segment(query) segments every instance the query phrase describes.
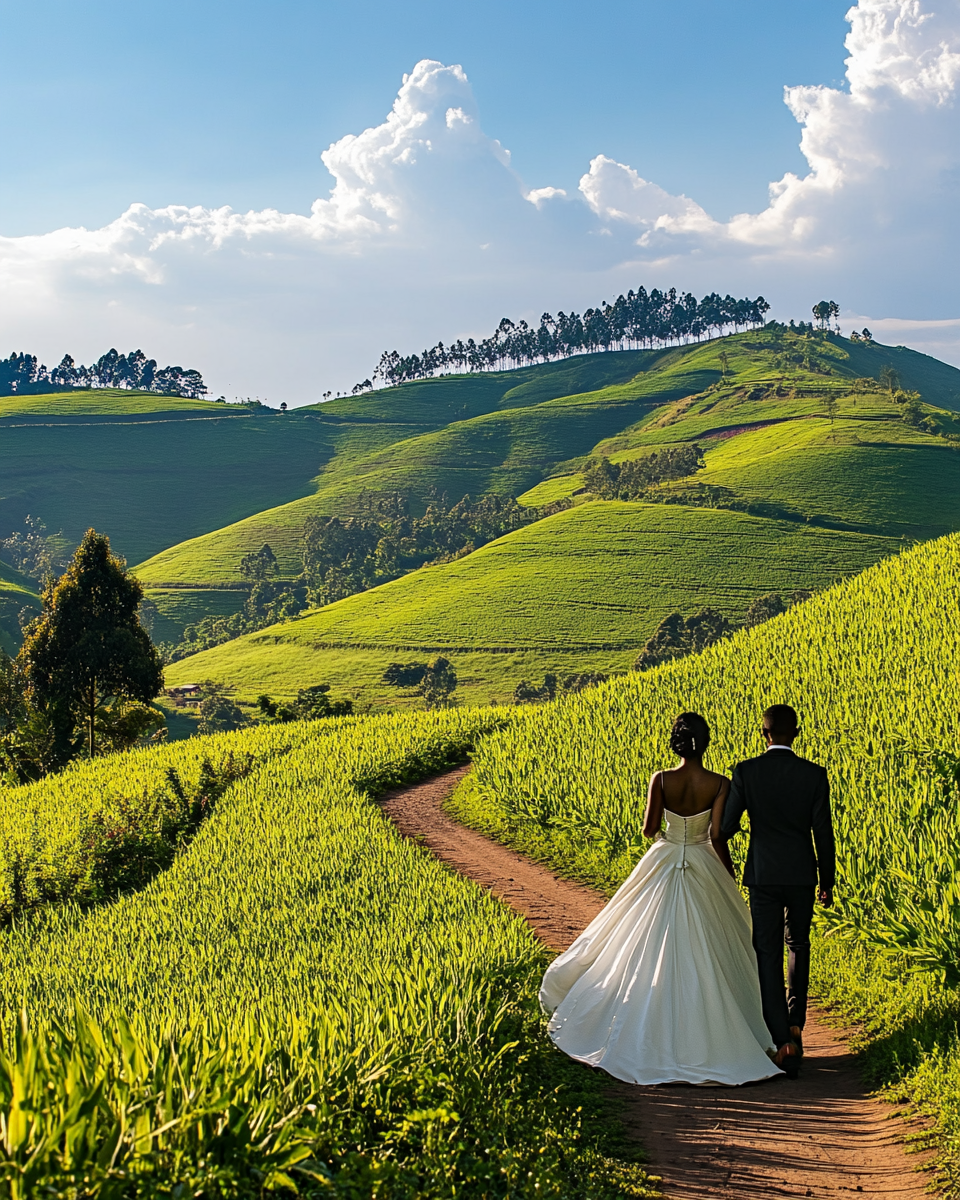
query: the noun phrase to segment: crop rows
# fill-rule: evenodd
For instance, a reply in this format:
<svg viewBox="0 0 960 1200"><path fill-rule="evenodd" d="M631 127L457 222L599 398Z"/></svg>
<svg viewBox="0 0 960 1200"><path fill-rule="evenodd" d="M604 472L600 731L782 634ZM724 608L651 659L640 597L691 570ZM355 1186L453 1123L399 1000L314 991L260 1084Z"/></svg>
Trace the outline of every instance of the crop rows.
<svg viewBox="0 0 960 1200"><path fill-rule="evenodd" d="M828 918L835 926L876 947L904 954L917 969L937 971L948 984L960 983L960 798L957 791L960 763L954 756L960 695L956 671L960 640L957 622L960 537L951 536L886 561L779 618L688 660L629 677L539 711L484 741L477 754L473 804L509 834L522 839L592 874L603 861L612 884L624 875L646 846L639 832L649 774L671 761L666 738L674 715L689 708L705 713L715 732L707 763L720 771L761 750L758 716L772 702L792 702L800 713L803 730L799 751L823 763L831 773L840 857L837 907Z"/></svg>
<svg viewBox="0 0 960 1200"><path fill-rule="evenodd" d="M260 1195L274 1189L341 1197L545 1196L648 1195L642 1170L599 1154L576 1100L557 1094L559 1058L542 1037L532 995L543 955L523 921L393 833L368 796L459 759L478 736L503 722L504 712L489 708L263 730L216 739L221 751L262 752L255 772L234 783L186 852L145 889L84 912L66 903L13 923L0 938L0 1016L8 1047L0 1059L0 1194L15 1200L42 1193L96 1197ZM143 777L167 760L159 753L136 762ZM109 778L126 760L94 764Z"/></svg>
<svg viewBox="0 0 960 1200"><path fill-rule="evenodd" d="M102 760L74 762L66 771L31 785L3 789L0 810L0 920L51 902L96 900L127 885L145 881L168 861L188 829L208 813L224 786L269 758L309 741L314 744L339 725L329 722L321 726L295 725L252 729L237 735L224 735L173 743L158 749L140 749Z"/></svg>

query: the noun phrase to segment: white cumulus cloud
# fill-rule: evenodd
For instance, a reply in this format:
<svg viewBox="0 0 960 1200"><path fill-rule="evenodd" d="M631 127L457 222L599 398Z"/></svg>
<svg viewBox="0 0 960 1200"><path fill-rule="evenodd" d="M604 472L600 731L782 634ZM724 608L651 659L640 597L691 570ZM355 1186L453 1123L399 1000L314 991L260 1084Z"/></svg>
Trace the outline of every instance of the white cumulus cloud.
<svg viewBox="0 0 960 1200"><path fill-rule="evenodd" d="M633 167L598 154L572 196L553 186L528 187L503 147L485 132L463 67L422 60L405 78L385 122L335 142L321 155L334 186L304 213L248 212L176 205L154 209L135 203L102 230L62 229L38 236L0 239L0 313L10 344L52 359L65 350L85 359L113 344L202 369L217 392L304 401L365 376L383 348L416 349L437 340L486 333L502 315L537 317L544 308L582 308L637 284L765 294L782 314L803 316L813 301L830 294L882 334L897 327L905 342L936 345L940 354L960 363L956 214L960 200L960 0L863 0L850 10L846 87L788 86L784 98L801 129L800 143L809 170L774 182L766 209L717 222L691 197L670 194Z"/></svg>

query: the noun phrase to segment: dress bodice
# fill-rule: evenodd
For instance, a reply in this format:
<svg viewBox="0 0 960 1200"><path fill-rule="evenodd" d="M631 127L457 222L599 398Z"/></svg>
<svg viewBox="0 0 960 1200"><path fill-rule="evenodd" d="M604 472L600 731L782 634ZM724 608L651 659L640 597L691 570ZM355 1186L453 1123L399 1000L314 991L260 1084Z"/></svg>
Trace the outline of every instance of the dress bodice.
<svg viewBox="0 0 960 1200"><path fill-rule="evenodd" d="M662 836L664 841L679 845L690 845L709 841L711 808L687 818L664 808L665 826Z"/></svg>

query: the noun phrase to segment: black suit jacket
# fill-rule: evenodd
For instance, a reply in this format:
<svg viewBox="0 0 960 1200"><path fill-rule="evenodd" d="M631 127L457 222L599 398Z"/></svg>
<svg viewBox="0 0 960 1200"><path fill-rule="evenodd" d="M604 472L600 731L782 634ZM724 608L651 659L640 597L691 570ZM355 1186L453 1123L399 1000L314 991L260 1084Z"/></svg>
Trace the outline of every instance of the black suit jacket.
<svg viewBox="0 0 960 1200"><path fill-rule="evenodd" d="M721 826L721 833L728 838L739 832L743 813L747 811L750 821L750 840L743 881L746 886L795 885L817 885L831 889L835 879L835 847L830 808L828 775L824 768L798 756L788 749L771 749L761 756L741 763L735 768Z"/></svg>

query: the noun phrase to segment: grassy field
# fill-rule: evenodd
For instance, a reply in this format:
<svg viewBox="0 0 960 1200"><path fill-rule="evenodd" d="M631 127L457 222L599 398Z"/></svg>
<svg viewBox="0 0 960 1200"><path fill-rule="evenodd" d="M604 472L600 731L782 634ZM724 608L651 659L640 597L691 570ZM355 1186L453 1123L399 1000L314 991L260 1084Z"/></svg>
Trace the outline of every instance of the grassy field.
<svg viewBox="0 0 960 1200"><path fill-rule="evenodd" d="M636 374L647 354L594 355L519 371L410 384L371 395L340 399L286 413L113 390L0 398L0 536L12 531L29 513L76 542L89 525L111 536L115 549L136 563L172 546L316 492L322 469L336 458L349 476L354 462L387 446L484 413L524 406L576 389L620 383ZM258 548L267 537L255 529L251 535ZM238 569L224 552L230 580ZM176 571L159 581L186 579ZM195 578L205 582L212 577L200 571Z"/></svg>
<svg viewBox="0 0 960 1200"><path fill-rule="evenodd" d="M802 718L799 752L824 764L831 774L839 859L836 907L821 914L817 983L821 998L841 1016L859 1023L867 1070L892 1098L906 1100L931 1119L949 1196L960 1194L960 909L960 811L956 802L960 760L955 748L960 632L943 615L956 605L960 534L911 549L766 624L691 658L626 678L539 709L481 743L472 777L453 802L459 816L571 874L613 890L647 846L640 833L647 781L654 770L671 762L667 741L673 716L691 708L705 713L714 730L707 765L727 773L736 761L760 752L759 715L771 702L792 702Z"/></svg>
<svg viewBox="0 0 960 1200"><path fill-rule="evenodd" d="M520 678L586 670L622 671L628 668L656 625L674 608L689 613L710 603L740 621L753 597L774 590L821 589L901 549L899 540L787 522L775 522L735 512L674 506L605 502L581 505L515 532L456 562L418 571L394 582L181 661L167 668L168 685L212 678L230 683L246 703L262 692L292 696L299 687L323 681L363 703L413 702L383 687L379 679L389 661L424 658L440 651L455 662L465 703L508 699Z"/></svg>
<svg viewBox="0 0 960 1200"><path fill-rule="evenodd" d="M272 1193L413 1200L423 1197L550 1197L592 1200L652 1194L642 1169L617 1155L615 1115L598 1081L554 1050L544 1034L534 994L546 956L522 919L397 834L370 800L376 793L459 760L476 739L503 722L505 714L490 710L266 728L89 764L63 779L77 812L90 817L108 807L130 821L144 805L135 783L154 784L196 752L252 754L257 768L223 795L189 847L148 886L97 906L58 903L0 930L0 1106L4 1187L18 1200L47 1193L87 1198L178 1195L256 1197ZM50 787L40 784L10 793L4 818L26 847L49 835ZM52 806L60 845L84 844L84 824Z"/></svg>
<svg viewBox="0 0 960 1200"><path fill-rule="evenodd" d="M0 561L0 649L12 656L18 647L20 639L18 617L23 608L29 608L38 612L40 607L39 597L34 584L6 563Z"/></svg>
<svg viewBox="0 0 960 1200"><path fill-rule="evenodd" d="M798 519L890 536L926 539L960 529L960 446L903 424L894 404L885 415L864 419L855 414L852 399L839 404L840 415L833 423L817 412L774 421L761 428L748 428L734 436L698 436L705 451L706 468L695 477L698 486L719 489L719 504L731 503ZM581 475L574 473L545 481L520 497L525 504L541 505L575 494L582 485ZM610 456L615 463L639 456L651 443L653 435L642 446L613 452ZM685 425L674 427L671 442L678 441L677 431L686 432Z"/></svg>
<svg viewBox="0 0 960 1200"><path fill-rule="evenodd" d="M348 443L345 439L317 475L311 494L172 547L138 566L138 574L153 589L167 582L213 588L238 579L240 558L268 541L289 577L299 572L301 532L308 515L354 512L359 493L400 490L417 498L433 487L453 497L490 490L521 495L525 503L544 504L574 493L582 484L576 468L593 452L627 459L659 445L698 439L707 449L708 470L697 478L734 507L889 536L932 537L960 527L957 458L944 440L909 428L888 393L852 391L854 380L894 364L904 385L922 388L926 400L942 405L946 421L960 401L960 371L911 351L877 346L866 348L839 338L787 340L800 364L783 361L783 338L767 330L668 351L587 356L565 363L481 377L452 377L405 385L351 400L351 422L397 419L401 412L416 421L443 410L449 422L431 430L420 426L372 447L365 427ZM826 420L828 396L839 405L837 421Z"/></svg>
<svg viewBox="0 0 960 1200"><path fill-rule="evenodd" d="M203 415L218 417L244 415L246 410L238 407L229 407L209 401L112 388L0 397L0 428L6 429L18 423L10 419L17 418L53 423L62 420L73 422L87 420L90 416L129 418L198 416Z"/></svg>

